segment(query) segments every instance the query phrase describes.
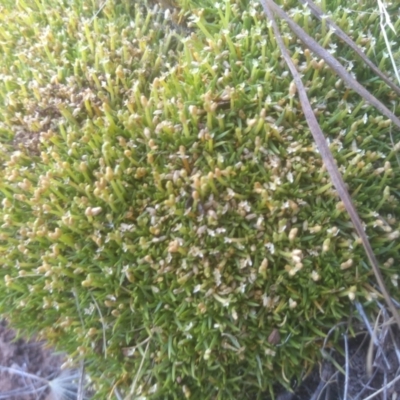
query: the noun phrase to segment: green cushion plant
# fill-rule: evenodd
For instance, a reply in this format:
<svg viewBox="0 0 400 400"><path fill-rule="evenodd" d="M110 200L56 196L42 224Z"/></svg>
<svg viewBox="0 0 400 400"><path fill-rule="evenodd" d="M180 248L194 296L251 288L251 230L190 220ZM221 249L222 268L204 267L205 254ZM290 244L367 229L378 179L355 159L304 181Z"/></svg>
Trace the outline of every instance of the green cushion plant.
<svg viewBox="0 0 400 400"><path fill-rule="evenodd" d="M0 208L0 311L18 328L38 333L69 352L72 358L84 358L99 400L116 390L126 397L151 399L216 399L259 398L265 391L273 397L276 383L288 387L321 358L321 346L330 328L352 316L352 301L359 300L373 318L379 296L363 249L327 175L290 84L291 80L259 3L255 2L181 2L180 15L158 7L151 8L126 0L107 2L101 12L95 2L48 0L2 1L0 16L0 135L1 139ZM348 90L328 68L310 54L284 25L285 39L304 77L310 99L361 216L393 297L400 300L396 287L399 271L400 165L397 158L399 134L390 130L390 123ZM351 13L338 2L330 4L335 21L380 62L380 68L390 67L381 35L375 2L364 3L358 13ZM396 111L394 94L354 59L354 55L332 38L301 8L290 8L291 16L346 64L367 88ZM330 338L333 346L340 340L340 330Z"/></svg>

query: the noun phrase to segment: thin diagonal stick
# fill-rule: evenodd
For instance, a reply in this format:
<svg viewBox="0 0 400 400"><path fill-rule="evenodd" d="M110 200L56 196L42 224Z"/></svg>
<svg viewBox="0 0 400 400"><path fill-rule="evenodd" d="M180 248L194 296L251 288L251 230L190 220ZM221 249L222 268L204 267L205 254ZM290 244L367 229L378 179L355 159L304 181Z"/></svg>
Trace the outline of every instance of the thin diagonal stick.
<svg viewBox="0 0 400 400"><path fill-rule="evenodd" d="M78 386L77 400L82 400L83 398L83 394L84 390L83 388L85 369L84 361L82 358L80 361L80 373L79 377ZM80 310L76 288L74 286L74 289L72 290L75 300L78 313L82 327L85 329L84 321Z"/></svg>
<svg viewBox="0 0 400 400"><path fill-rule="evenodd" d="M362 400L371 400L375 398L376 398L377 395L381 393L385 390L390 388L395 383L399 380L400 380L400 375L399 375L391 381L385 386L387 387L382 387L382 388L376 391L376 392L365 398Z"/></svg>
<svg viewBox="0 0 400 400"><path fill-rule="evenodd" d="M348 388L349 382L349 360L348 345L347 334L344 334L344 338L345 356L345 376L344 395L344 399L347 399Z"/></svg>

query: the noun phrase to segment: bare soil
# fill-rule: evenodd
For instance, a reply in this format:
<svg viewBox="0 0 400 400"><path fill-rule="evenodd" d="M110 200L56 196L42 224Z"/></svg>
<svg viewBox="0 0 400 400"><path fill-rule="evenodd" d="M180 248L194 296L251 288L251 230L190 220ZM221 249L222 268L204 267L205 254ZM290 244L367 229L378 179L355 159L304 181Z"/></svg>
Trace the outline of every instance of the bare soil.
<svg viewBox="0 0 400 400"><path fill-rule="evenodd" d="M293 381L293 393L282 390L276 400L364 400L368 399L385 400L400 400L400 334L397 328L384 323L376 332L375 344L372 350L370 362L368 356L371 342L369 334L364 333L343 343L341 351L334 350L326 351L328 355L327 360L312 372L299 387ZM56 354L42 342L33 340L28 341L21 338L16 338L16 332L8 327L4 319L0 324L0 400L77 400L77 385L73 381L77 375L65 373L61 367L66 358L62 355ZM63 383L64 395L55 395L50 386L50 382L54 381L63 376L67 378L67 384Z"/></svg>
<svg viewBox="0 0 400 400"><path fill-rule="evenodd" d="M374 344L371 349L371 339L369 334L361 333L355 338L342 342L340 351L334 350L326 351L327 359L308 376L298 388L294 383L294 394L283 390L277 400L364 400L368 399L383 400L400 400L400 334L397 328L389 324L379 328L375 334Z"/></svg>
<svg viewBox="0 0 400 400"><path fill-rule="evenodd" d="M48 383L52 381L63 374L61 366L64 361L64 356L55 354L52 349L44 347L46 343L32 340L28 341L16 337L15 331L7 327L7 323L4 320L0 322L0 399L15 400L55 400Z"/></svg>

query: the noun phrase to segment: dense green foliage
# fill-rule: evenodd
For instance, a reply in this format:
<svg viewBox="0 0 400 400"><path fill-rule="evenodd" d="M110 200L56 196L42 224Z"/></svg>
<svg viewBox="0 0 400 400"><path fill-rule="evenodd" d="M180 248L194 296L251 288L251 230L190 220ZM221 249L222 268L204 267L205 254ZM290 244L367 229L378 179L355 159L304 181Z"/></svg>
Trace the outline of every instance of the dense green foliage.
<svg viewBox="0 0 400 400"><path fill-rule="evenodd" d="M2 1L0 16L0 128L2 165L0 175L0 313L7 315L16 327L42 334L76 357L83 356L101 400L113 389L150 399L242 399L274 391L273 382L288 386L319 359L323 338L334 325L350 316L355 298L373 314L378 293L363 250L330 183L290 85L291 80L259 4L238 2L183 4L180 16L156 7L151 10L127 0L111 2L92 20L99 5L84 0ZM396 288L399 269L400 168L396 152L400 147L392 144L389 123L343 86L322 62L313 58L284 26L285 39L302 72L313 105L362 218L392 295L400 301ZM336 5L333 16L383 69L390 68L373 3L364 13L352 13ZM374 94L395 110L397 106L393 94L303 10L292 8L290 15L343 61ZM392 131L393 143L399 143L399 133Z"/></svg>

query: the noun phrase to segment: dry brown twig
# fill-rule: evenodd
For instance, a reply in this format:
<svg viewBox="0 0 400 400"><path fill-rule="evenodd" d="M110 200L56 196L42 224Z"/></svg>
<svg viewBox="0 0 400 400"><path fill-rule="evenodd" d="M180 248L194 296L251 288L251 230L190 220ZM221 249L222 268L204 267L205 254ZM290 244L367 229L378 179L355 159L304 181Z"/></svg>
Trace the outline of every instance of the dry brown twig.
<svg viewBox="0 0 400 400"><path fill-rule="evenodd" d="M347 85L363 97L363 99L376 108L396 125L400 128L400 119L395 116L390 110L358 83L332 55L323 48L298 25L278 6L271 0L260 0L265 13L270 21L275 35L275 38L285 61L289 68L296 86L303 111L309 127L331 179L350 217L356 231L360 238L371 265L380 289L389 308L397 324L400 329L400 316L390 296L386 287L376 258L363 227L362 222L353 204L351 197L346 188L345 183L339 171L334 158L330 150L326 140L310 104L306 91L299 73L294 64L284 43L275 19L275 13L287 22L291 29L308 48L324 59L327 64L344 80Z"/></svg>

